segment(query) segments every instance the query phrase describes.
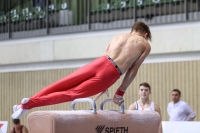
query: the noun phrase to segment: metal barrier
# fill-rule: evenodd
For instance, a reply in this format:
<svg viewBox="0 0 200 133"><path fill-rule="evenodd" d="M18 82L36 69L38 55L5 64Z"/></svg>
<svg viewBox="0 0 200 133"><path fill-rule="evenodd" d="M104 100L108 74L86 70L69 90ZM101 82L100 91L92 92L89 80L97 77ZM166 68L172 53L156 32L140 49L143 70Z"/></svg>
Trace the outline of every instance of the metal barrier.
<svg viewBox="0 0 200 133"><path fill-rule="evenodd" d="M121 28L127 27L131 27L134 22L139 21L143 21L150 25L171 23L180 22L191 21L195 21L200 20L200 0L58 0L25 0L22 4L16 0L9 0L3 2L4 6L0 6L0 40L20 38L42 36L56 34L70 33L79 32L83 32L95 30L103 30Z"/></svg>

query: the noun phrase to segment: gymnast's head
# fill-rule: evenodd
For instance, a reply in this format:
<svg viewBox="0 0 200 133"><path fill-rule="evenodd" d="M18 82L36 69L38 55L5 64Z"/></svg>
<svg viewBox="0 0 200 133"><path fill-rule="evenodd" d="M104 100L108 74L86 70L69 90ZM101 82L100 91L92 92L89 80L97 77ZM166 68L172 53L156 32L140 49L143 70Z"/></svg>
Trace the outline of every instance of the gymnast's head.
<svg viewBox="0 0 200 133"><path fill-rule="evenodd" d="M152 37L149 26L143 22L137 22L133 24L131 31L131 33L136 32L140 34L140 36L141 36L147 40L150 40L151 42Z"/></svg>

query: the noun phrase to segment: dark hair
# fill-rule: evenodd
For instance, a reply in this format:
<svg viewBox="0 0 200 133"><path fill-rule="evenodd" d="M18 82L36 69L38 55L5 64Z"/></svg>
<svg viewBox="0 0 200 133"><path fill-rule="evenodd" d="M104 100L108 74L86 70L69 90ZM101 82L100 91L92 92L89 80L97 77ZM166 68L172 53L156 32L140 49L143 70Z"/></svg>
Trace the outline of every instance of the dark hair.
<svg viewBox="0 0 200 133"><path fill-rule="evenodd" d="M174 91L179 93L180 97L181 95L181 91L177 89L173 89L172 92Z"/></svg>
<svg viewBox="0 0 200 133"><path fill-rule="evenodd" d="M142 83L138 86L143 86L148 87L151 92L151 86L146 82L144 82Z"/></svg>
<svg viewBox="0 0 200 133"><path fill-rule="evenodd" d="M20 124L20 119L13 119L13 123L16 124Z"/></svg>
<svg viewBox="0 0 200 133"><path fill-rule="evenodd" d="M138 32L136 31L143 33L147 33L147 39L151 41L152 38L150 30L148 25L143 22L137 22L133 24L131 32L135 31Z"/></svg>

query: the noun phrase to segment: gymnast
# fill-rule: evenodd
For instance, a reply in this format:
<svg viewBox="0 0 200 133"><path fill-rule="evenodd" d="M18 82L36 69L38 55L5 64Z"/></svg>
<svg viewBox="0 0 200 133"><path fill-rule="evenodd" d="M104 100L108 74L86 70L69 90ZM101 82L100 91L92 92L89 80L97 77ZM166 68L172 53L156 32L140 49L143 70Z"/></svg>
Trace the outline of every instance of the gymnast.
<svg viewBox="0 0 200 133"><path fill-rule="evenodd" d="M13 111L12 118L17 119L21 117L25 113L29 110L36 107L51 105L71 101L78 98L83 98L103 93L120 78L120 76L126 73L122 82L118 89L117 89L113 98L114 103L120 106L121 103L124 102L123 96L127 88L135 77L140 66L144 60L150 52L151 48L147 40L151 40L151 33L149 27L145 23L141 22L137 22L133 24L133 25L130 33L119 34L115 36L107 46L104 55L96 59L90 63L76 70L76 71L60 80L44 88L33 96L29 98L23 98L20 104L13 106Z"/></svg>

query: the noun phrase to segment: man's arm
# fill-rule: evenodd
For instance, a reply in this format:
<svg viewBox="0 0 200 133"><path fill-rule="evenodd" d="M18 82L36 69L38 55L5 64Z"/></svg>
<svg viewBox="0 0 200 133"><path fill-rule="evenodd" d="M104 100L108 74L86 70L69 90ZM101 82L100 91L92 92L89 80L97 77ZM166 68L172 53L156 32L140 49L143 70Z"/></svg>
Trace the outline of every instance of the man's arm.
<svg viewBox="0 0 200 133"><path fill-rule="evenodd" d="M187 110L186 108L188 116L188 121L193 121L196 116L195 112L193 111L191 107L187 104L186 105Z"/></svg>
<svg viewBox="0 0 200 133"><path fill-rule="evenodd" d="M28 128L27 130L26 126L23 125L22 132L23 133L28 133Z"/></svg>
<svg viewBox="0 0 200 133"><path fill-rule="evenodd" d="M105 51L104 52L104 56L109 49L110 45L110 42L106 47Z"/></svg>
<svg viewBox="0 0 200 133"><path fill-rule="evenodd" d="M155 111L159 113L160 115L160 123L158 133L162 133L162 118L160 108L156 103L155 105Z"/></svg>
<svg viewBox="0 0 200 133"><path fill-rule="evenodd" d="M113 102L118 105L120 106L123 101L124 103L123 96L123 95L127 88L133 80L135 77L140 66L145 59L148 55L149 54L151 49L149 44L145 45L148 46L141 55L133 64L126 73L126 75L125 75L121 85L120 86L116 92L113 98Z"/></svg>
<svg viewBox="0 0 200 133"><path fill-rule="evenodd" d="M139 68L145 59L149 54L151 49L149 45L150 44L147 44L148 48L147 46L146 48L139 58L136 60L126 73L126 74L123 80L121 85L120 85L119 89L125 92L127 88L133 80L135 77Z"/></svg>

